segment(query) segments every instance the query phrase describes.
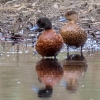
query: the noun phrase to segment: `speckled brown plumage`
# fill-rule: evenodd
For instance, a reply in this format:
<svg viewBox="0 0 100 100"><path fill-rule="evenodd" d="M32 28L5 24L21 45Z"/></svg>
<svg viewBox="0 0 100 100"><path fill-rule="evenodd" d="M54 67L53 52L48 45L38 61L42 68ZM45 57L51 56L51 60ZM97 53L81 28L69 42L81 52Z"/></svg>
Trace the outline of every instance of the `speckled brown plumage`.
<svg viewBox="0 0 100 100"><path fill-rule="evenodd" d="M72 10L73 11L70 11L66 12L65 16L69 21L66 25L62 27L60 33L63 38L63 39L66 45L67 43L67 46L73 46L80 47L81 45L81 54L82 52L82 48L85 43L87 39L87 35L83 29L75 23L78 21L78 13L77 12ZM67 49L68 51L68 48Z"/></svg>
<svg viewBox="0 0 100 100"><path fill-rule="evenodd" d="M63 44L63 40L60 34L55 33L52 29L50 30L45 30L39 37L37 41L36 48L37 52L42 56L56 56L59 52L61 49Z"/></svg>
<svg viewBox="0 0 100 100"><path fill-rule="evenodd" d="M62 27L60 33L63 38L63 39L66 45L67 44L69 46L77 46L75 47L83 46L87 39L87 35L82 28L72 22L69 22L69 23Z"/></svg>

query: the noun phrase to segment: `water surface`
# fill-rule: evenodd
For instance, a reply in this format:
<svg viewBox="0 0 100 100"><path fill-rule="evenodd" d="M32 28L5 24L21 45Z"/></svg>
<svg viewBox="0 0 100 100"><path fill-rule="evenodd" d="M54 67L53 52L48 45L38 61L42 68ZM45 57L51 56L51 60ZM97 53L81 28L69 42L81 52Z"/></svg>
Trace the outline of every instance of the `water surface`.
<svg viewBox="0 0 100 100"><path fill-rule="evenodd" d="M73 60L73 61L69 59L68 61L66 58L66 52L62 52L58 55L56 60L51 59L43 60L37 53L34 57L33 54L33 48L31 47L25 48L27 47L23 44L11 46L8 42L5 47L1 45L0 50L1 54L0 59L0 96L1 100L41 100L39 99L48 100L100 100L100 77L99 79L100 73L100 51L89 52L83 52L84 58L80 58L80 56L76 57L78 59L77 61ZM70 52L70 54L78 54L79 56L79 52Z"/></svg>

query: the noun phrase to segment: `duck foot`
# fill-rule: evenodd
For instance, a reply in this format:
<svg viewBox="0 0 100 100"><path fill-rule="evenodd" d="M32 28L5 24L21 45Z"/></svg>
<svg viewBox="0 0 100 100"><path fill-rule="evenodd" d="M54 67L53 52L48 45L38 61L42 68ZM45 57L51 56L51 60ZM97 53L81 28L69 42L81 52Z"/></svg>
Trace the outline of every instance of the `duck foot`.
<svg viewBox="0 0 100 100"><path fill-rule="evenodd" d="M83 55L82 48L84 46L81 46L81 57Z"/></svg>

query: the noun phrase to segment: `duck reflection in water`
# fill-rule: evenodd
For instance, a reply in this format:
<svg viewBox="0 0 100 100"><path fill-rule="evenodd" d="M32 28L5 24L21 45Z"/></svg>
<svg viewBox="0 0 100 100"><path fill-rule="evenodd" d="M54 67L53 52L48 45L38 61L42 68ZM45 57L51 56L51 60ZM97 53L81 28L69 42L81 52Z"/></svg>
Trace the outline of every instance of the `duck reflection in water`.
<svg viewBox="0 0 100 100"><path fill-rule="evenodd" d="M72 93L78 92L77 91L79 87L79 82L81 79L81 77L82 79L85 74L87 70L87 63L85 57L82 55L75 54L73 55L69 55L67 59L66 59L62 62L64 71L64 77L63 77L66 84L65 83L66 90Z"/></svg>
<svg viewBox="0 0 100 100"><path fill-rule="evenodd" d="M44 84L45 86L45 88L39 89L38 94L39 97L51 97L53 90L53 86L57 85L60 81L63 76L63 69L60 63L57 59L43 59L39 61L36 66L36 71L40 82Z"/></svg>

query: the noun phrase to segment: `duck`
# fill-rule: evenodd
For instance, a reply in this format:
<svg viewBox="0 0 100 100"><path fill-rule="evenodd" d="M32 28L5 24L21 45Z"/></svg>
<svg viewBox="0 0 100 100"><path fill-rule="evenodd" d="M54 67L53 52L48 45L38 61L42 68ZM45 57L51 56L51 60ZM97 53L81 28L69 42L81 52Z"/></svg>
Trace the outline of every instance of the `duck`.
<svg viewBox="0 0 100 100"><path fill-rule="evenodd" d="M38 38L35 46L36 50L38 53L39 54L43 57L47 57L54 56L56 59L56 57L60 51L63 45L63 40L62 36L54 31L52 27L52 24L49 18L45 17L42 17L38 19L36 23L36 26L31 29L33 31L34 30L41 29L42 33L41 34Z"/></svg>
<svg viewBox="0 0 100 100"><path fill-rule="evenodd" d="M82 48L84 45L87 39L87 33L85 33L84 29L78 25L76 24L78 20L78 13L76 11L73 10L66 12L65 16L66 17L59 21L61 22L65 20L66 18L69 22L60 29L60 33L62 37L64 42L67 46L67 52L69 55L69 47L75 47L76 48L81 47L81 54L82 52Z"/></svg>

